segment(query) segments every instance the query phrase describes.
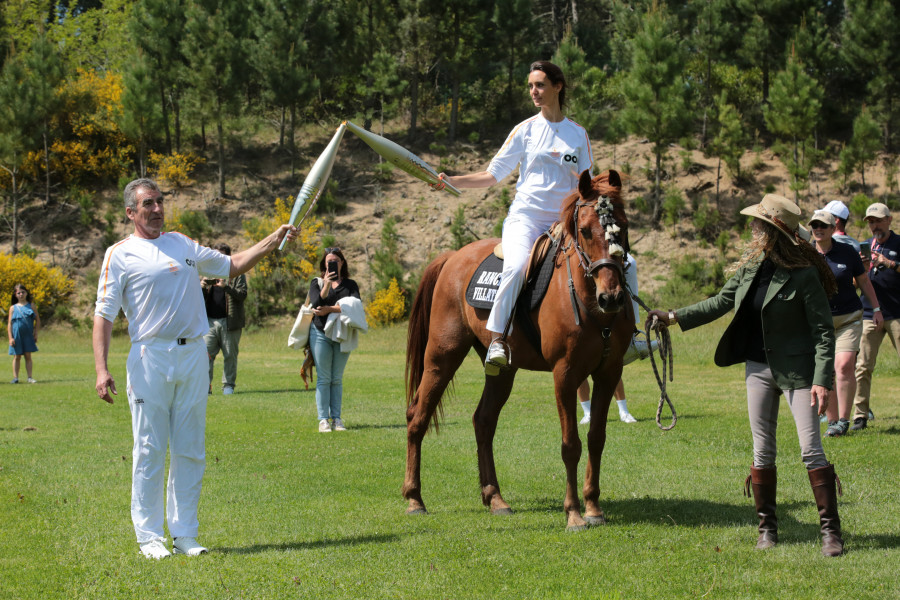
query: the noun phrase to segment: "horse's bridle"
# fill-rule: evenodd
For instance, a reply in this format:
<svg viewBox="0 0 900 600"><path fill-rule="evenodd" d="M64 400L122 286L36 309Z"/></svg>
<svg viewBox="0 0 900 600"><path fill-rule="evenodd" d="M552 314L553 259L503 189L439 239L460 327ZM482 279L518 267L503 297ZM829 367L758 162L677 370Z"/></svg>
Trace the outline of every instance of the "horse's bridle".
<svg viewBox="0 0 900 600"><path fill-rule="evenodd" d="M619 276L621 282L625 282L624 268L615 258L609 257L592 261L580 245L578 241L578 214L579 208L592 206L597 213L601 224L604 228L610 254L622 254L624 263L624 256L625 252L619 241L619 235L620 229L613 216L613 205L607 196L600 196L596 200L588 201L580 200L576 202L573 219L574 233L572 244L584 273L585 278L592 278L597 270L604 267L614 269Z"/></svg>

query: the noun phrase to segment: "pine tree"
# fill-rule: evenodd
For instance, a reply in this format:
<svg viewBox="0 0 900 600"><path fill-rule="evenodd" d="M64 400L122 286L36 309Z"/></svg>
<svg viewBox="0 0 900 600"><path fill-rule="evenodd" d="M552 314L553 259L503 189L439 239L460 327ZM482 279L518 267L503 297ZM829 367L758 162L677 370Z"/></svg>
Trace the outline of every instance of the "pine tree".
<svg viewBox="0 0 900 600"><path fill-rule="evenodd" d="M40 134L40 123L31 110L31 105L34 97L31 78L21 57L14 57L7 60L0 75L0 167L9 175L11 182L8 196L12 209L12 255L18 254L19 225L18 212L23 189L20 176L22 164L27 153L36 147Z"/></svg>
<svg viewBox="0 0 900 600"><path fill-rule="evenodd" d="M146 159L149 146L155 135L163 126L163 117L158 100L158 85L143 51L137 50L127 66L123 74L122 112L117 123L123 133L130 138L137 141L138 150L137 155L138 172L142 178L146 176Z"/></svg>
<svg viewBox="0 0 900 600"><path fill-rule="evenodd" d="M884 143L886 151L891 152L893 147L895 126L900 112L900 33L900 10L895 3L882 0L845 0L846 13L841 41L841 49L848 67L858 74L859 80L865 84L868 95L868 101L876 117L884 129Z"/></svg>
<svg viewBox="0 0 900 600"><path fill-rule="evenodd" d="M727 95L724 91L716 100L716 107L717 117L715 127L716 132L707 148L709 155L718 157L716 183L716 208L719 208L719 186L721 179L721 164L723 160L733 178L740 179L741 175L740 162L746 142L746 136L741 116L735 107L727 101Z"/></svg>
<svg viewBox="0 0 900 600"><path fill-rule="evenodd" d="M806 73L799 61L791 57L784 70L778 73L774 78L769 97L770 104L764 108L765 121L770 130L790 146L790 155L782 158L791 175L791 188L795 193L795 200L799 200L799 191L805 189L811 168L816 156L815 149L809 142L820 118L822 91L816 80Z"/></svg>
<svg viewBox="0 0 900 600"><path fill-rule="evenodd" d="M371 268L377 279L375 289L380 290L388 288L393 278L398 282L403 282L404 269L400 261L399 234L396 228L396 219L389 217L384 221L381 233L381 246L375 252L371 262Z"/></svg>
<svg viewBox="0 0 900 600"><path fill-rule="evenodd" d="M652 144L655 159L654 192L652 203L651 218L656 223L659 219L663 201L661 184L662 160L669 144L679 139L688 132L691 124L691 114L685 99L685 88L682 78L682 69L685 62L685 51L681 38L676 32L675 23L664 5L660 6L654 2L644 19L640 29L630 42L631 66L623 82L624 106L620 114L630 132L647 137Z"/></svg>
<svg viewBox="0 0 900 600"><path fill-rule="evenodd" d="M197 98L202 108L212 114L217 131L218 193L223 199L226 195L225 178L227 172L225 154L225 120L228 115L237 113L237 102L243 92L246 79L250 74L248 45L250 32L248 30L249 14L245 3L226 0L188 0L186 13L187 23L181 50L188 59Z"/></svg>
<svg viewBox="0 0 900 600"><path fill-rule="evenodd" d="M51 188L50 151L51 120L61 105L57 90L64 77L63 65L57 47L49 41L45 33L36 36L23 62L30 82L32 117L39 125L44 157L45 183L45 192L44 203L49 205Z"/></svg>
<svg viewBox="0 0 900 600"><path fill-rule="evenodd" d="M865 173L866 167L874 162L881 147L881 131L880 127L871 114L868 108L864 106L859 115L853 121L853 134L851 140L840 153L841 172L846 173L858 170L863 188L866 187Z"/></svg>
<svg viewBox="0 0 900 600"><path fill-rule="evenodd" d="M601 126L609 117L609 103L605 93L606 73L598 67L590 65L584 52L577 42L573 33L569 31L565 35L556 52L551 60L565 72L568 89L566 114L580 124L591 135L597 135L601 130Z"/></svg>

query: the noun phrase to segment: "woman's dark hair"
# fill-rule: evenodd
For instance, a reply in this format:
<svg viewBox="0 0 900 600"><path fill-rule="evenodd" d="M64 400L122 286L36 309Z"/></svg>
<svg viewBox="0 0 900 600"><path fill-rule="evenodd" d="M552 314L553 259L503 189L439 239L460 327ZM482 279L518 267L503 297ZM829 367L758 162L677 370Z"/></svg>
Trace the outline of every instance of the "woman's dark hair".
<svg viewBox="0 0 900 600"><path fill-rule="evenodd" d="M534 61L529 68L529 73L535 71L540 71L544 73L554 85L558 84L562 84L558 97L560 109L565 108L565 103L566 81L562 69L553 63L546 61Z"/></svg>
<svg viewBox="0 0 900 600"><path fill-rule="evenodd" d="M332 254L340 258L342 262L340 274L341 278L349 278L349 274L347 262L340 248L336 247L330 247L325 249L319 264L320 271L325 274L326 268L326 259L327 255Z"/></svg>
<svg viewBox="0 0 900 600"><path fill-rule="evenodd" d="M26 292L26 301L32 304L33 300L31 293L23 284L19 283L14 286L12 294L11 305L18 304L18 299L16 293L20 288Z"/></svg>

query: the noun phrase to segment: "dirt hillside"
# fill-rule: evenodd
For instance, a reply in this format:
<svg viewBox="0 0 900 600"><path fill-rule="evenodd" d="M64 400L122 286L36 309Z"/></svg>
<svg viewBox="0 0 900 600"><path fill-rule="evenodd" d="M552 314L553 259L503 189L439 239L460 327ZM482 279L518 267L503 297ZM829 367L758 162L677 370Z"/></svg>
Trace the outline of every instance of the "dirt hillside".
<svg viewBox="0 0 900 600"><path fill-rule="evenodd" d="M430 259L453 245L450 226L459 206L463 205L469 234L482 238L492 237L492 230L504 213L499 206L504 187L514 196L515 175L487 190L465 190L460 198L430 189L426 184L394 168L388 182L379 183L373 175L380 157L354 135L346 134L330 179L337 183L337 197L346 207L324 218L327 226L346 253L353 274L366 294L372 291L374 281L368 264L380 244L380 234L386 217L396 218L403 263L409 276L416 276ZM664 184L676 186L684 195L687 211L677 226L651 226L648 216L634 209L633 199L650 193L652 184L645 171L650 164L651 146L646 140L631 139L615 148L596 143L593 148L596 165L629 173L625 187L633 252L639 261L639 279L642 295L653 293L668 277L672 261L686 255L715 259L719 251L699 240L690 220L691 203L702 197L715 206L717 162L694 150L687 161L681 148L671 146ZM215 164L207 164L195 174L196 183L179 190L167 189L167 210L204 210L216 233L203 243L225 240L238 249L248 246L241 223L272 208L276 197L293 198L309 167L330 139L331 131L322 128L313 134L295 162L297 177L291 178L290 161L275 143L260 143L262 150L236 152L228 163L234 174L227 184L228 199L215 196ZM121 204L121 192L110 190L100 195L98 217L90 230L77 226L79 207L59 200L46 207L35 199L21 211L23 238L40 251L39 258L85 277L76 303L88 306L103 253L102 214L110 207L123 214L115 229L123 236L130 232ZM792 198L785 167L771 152L745 154L741 167L750 176L737 186L723 168L719 185L718 208L725 226L732 224L740 208L761 198L767 189ZM502 136L472 144L460 144L442 157L426 149L427 144L410 145L388 131L385 136L404 144L437 169L456 174L484 169L503 140ZM838 181L831 175L837 165L833 160L816 171L800 203L807 215L833 198L848 201L860 189L840 190ZM878 199L889 191L881 161L866 172L867 194ZM0 250L10 252L12 239L7 229L0 238ZM863 233L851 226L849 234ZM732 247L738 244L734 233Z"/></svg>

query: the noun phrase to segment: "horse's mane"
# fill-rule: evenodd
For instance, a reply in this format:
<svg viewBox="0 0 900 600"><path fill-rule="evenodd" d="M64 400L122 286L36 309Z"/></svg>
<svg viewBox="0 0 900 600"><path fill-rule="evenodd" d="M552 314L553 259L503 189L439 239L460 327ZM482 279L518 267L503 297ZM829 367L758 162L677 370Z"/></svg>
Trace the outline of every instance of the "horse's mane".
<svg viewBox="0 0 900 600"><path fill-rule="evenodd" d="M590 200L600 196L606 196L610 200L614 207L615 218L620 227L627 227L627 220L621 195L621 185L611 185L610 180L610 173L609 169L591 180L592 193L583 199ZM575 233L574 214L577 202L583 198L581 190L576 189L570 196L563 200L560 212L560 220L569 236L574 237ZM614 178L619 178L618 172Z"/></svg>

